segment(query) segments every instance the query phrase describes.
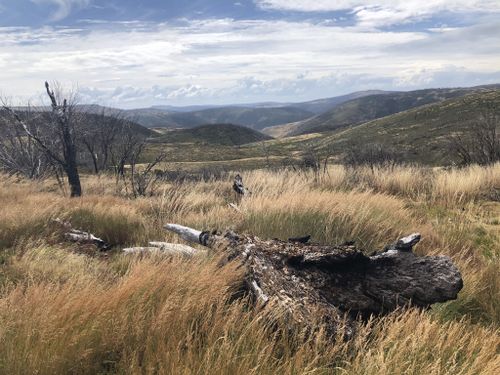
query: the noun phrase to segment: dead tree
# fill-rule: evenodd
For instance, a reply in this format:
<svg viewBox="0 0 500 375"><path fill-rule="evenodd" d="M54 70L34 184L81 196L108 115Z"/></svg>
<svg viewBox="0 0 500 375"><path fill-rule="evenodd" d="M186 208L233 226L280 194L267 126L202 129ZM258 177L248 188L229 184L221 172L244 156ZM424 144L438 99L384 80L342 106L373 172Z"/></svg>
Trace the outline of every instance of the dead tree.
<svg viewBox="0 0 500 375"><path fill-rule="evenodd" d="M111 155L112 162L117 179L124 179L126 166L131 156L135 153L137 148L143 143L143 139L135 135L134 135L132 131L123 131L119 136L118 145L112 150Z"/></svg>
<svg viewBox="0 0 500 375"><path fill-rule="evenodd" d="M500 133L499 129L500 123L500 113L495 103L484 103L485 109L480 115L478 119L472 122L467 130L460 134L451 135L449 138L450 149L455 155L461 165L468 165L473 164L488 165L500 161Z"/></svg>
<svg viewBox="0 0 500 375"><path fill-rule="evenodd" d="M395 150L388 146L376 143L372 144L361 145L357 144L349 144L346 149L343 159L343 165L354 168L362 166L368 166L373 173L376 167L385 167L394 168L401 160L401 156Z"/></svg>
<svg viewBox="0 0 500 375"><path fill-rule="evenodd" d="M414 254L411 249L420 239L420 235L416 234L403 238L376 255L368 256L352 245L326 246L276 240L262 240L254 236L236 234L232 232L221 234L213 232L203 232L175 224L167 224L165 228L180 235L184 240L206 246L221 255L225 262L239 261L245 270L244 287L261 306L284 315L290 320L306 328L311 326L315 318L325 324L331 334L340 333L351 336L355 330L356 318L385 314L404 306L427 308L434 303L455 299L463 285L461 274L447 256L431 256L421 257ZM340 326L345 331L339 332Z"/></svg>
<svg viewBox="0 0 500 375"><path fill-rule="evenodd" d="M164 242L149 242L149 247L138 247L126 248L122 250L125 254L139 254L152 252L156 252L167 255L179 255L186 258L190 258L196 254L200 254L201 252L189 246L181 244L168 243Z"/></svg>
<svg viewBox="0 0 500 375"><path fill-rule="evenodd" d="M309 171L313 172L314 178L316 182L320 180L321 174L326 175L328 174L328 164L329 160L333 155L334 153L332 148L329 148L323 151L318 150L311 146L307 146L303 154L301 159L300 164L301 169L305 171Z"/></svg>
<svg viewBox="0 0 500 375"><path fill-rule="evenodd" d="M75 105L74 101L70 102L66 99L60 100L54 91L50 89L49 83L45 82L46 91L51 103L52 112L40 120L39 125L39 131L34 132L31 127L18 113L8 106L4 104L3 109L9 113L17 124L22 128L26 136L32 140L43 151L47 158L64 170L70 187L71 197L78 197L82 195L82 191L78 169L77 156L76 131L75 130L78 120L78 115L75 109Z"/></svg>
<svg viewBox="0 0 500 375"><path fill-rule="evenodd" d="M246 196L251 195L251 192L244 186L243 181L243 180L240 174L237 174L234 179L233 184L233 189L235 193L236 202L241 203L242 199ZM239 211L239 209L236 204L230 204L230 206L238 211Z"/></svg>
<svg viewBox="0 0 500 375"><path fill-rule="evenodd" d="M0 170L10 175L21 175L30 179L39 179L49 176L53 171L53 167L49 160L43 151L39 148L34 140L26 136L25 130L15 122L9 121L10 115L6 110L0 112ZM27 120L33 117L29 108L25 111L25 121L31 132L36 133L37 129L33 122Z"/></svg>
<svg viewBox="0 0 500 375"><path fill-rule="evenodd" d="M127 131L127 120L119 113L102 110L99 114L87 114L87 120L84 125L79 130L80 132L79 141L82 147L86 152L91 161L93 171L96 175L107 169L111 163L111 156L121 140L121 134Z"/></svg>
<svg viewBox="0 0 500 375"><path fill-rule="evenodd" d="M143 141L135 150L131 155L129 160L130 162L130 184L134 198L141 196L154 195L154 184L158 181L159 177L155 171L155 167L165 160L167 156L166 152L162 151L156 156L154 160L148 163L142 168L138 167L138 163L146 145Z"/></svg>
<svg viewBox="0 0 500 375"><path fill-rule="evenodd" d="M133 197L153 195L156 182L160 180L165 171L156 169L167 157L167 153L162 149L152 161L144 165L140 165L140 163L147 145L147 141L146 137L134 131L130 122L121 127L115 142L111 150L111 160L115 171L117 184L121 180L127 189L130 187Z"/></svg>

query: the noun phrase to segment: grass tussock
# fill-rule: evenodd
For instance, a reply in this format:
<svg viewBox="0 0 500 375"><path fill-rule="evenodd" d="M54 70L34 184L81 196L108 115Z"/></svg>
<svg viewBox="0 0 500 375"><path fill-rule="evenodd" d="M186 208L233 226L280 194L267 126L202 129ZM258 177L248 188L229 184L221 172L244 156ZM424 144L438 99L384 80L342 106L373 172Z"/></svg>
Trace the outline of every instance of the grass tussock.
<svg viewBox="0 0 500 375"><path fill-rule="evenodd" d="M102 274L97 260L83 261L83 256L65 252L61 249L43 249L38 248L16 264L17 268L29 273L49 265L43 281L38 278L20 283L5 290L0 301L0 372L11 374L37 373L42 374L150 373L223 374L245 373L254 374L268 373L367 374L381 373L422 374L458 373L463 374L494 374L499 365L497 349L500 342L498 331L492 328L473 328L465 321L441 323L423 312L410 311L383 318L361 327L356 339L351 342L338 341L334 345L321 335L305 338L299 334L279 334L269 328L260 313L248 309L243 301L230 303L230 297L241 281L239 271L233 267L218 268L215 260L197 260L188 262L178 259L147 258L129 260L125 274ZM62 277L69 267L74 271L72 278ZM50 268L55 256L60 261Z"/></svg>
<svg viewBox="0 0 500 375"><path fill-rule="evenodd" d="M420 225L413 219L404 202L396 198L383 194L364 192L327 192L315 191L304 195L299 199L290 199L289 195L249 200L244 207L249 213L242 223L243 228L249 232L258 234L263 237L280 237L284 239L310 233L315 240L324 243L341 243L346 240L355 240L361 246L367 249L380 249L387 244L387 238L397 238L410 227L417 229Z"/></svg>
<svg viewBox="0 0 500 375"><path fill-rule="evenodd" d="M1 374L210 374L261 373L304 374L495 374L500 372L500 205L497 201L496 189L500 184L500 165L455 170L438 170L404 167L354 170L336 166L316 177L304 172L280 172L254 171L243 174L244 182L253 193L239 202L242 213L228 207L228 203L237 202L229 179L161 183L152 197L131 200L125 189L108 176L84 177L85 198L73 200L63 197L52 182L34 183L0 176L0 370ZM424 238L415 250L422 254L445 254L451 256L462 272L465 287L456 301L435 306L428 312L402 311L361 325L356 338L349 342L336 341L334 345L321 334L306 338L281 322L283 329L271 329L266 318L243 300L234 300L234 293L242 282L240 271L233 266L217 267L217 259L167 259L159 256L127 257L116 254L105 258L88 256L72 251L74 246L63 242L50 220L57 217L70 220L74 227L92 232L108 241L117 249L131 245L145 245L148 240L180 241L161 227L169 221L204 229L232 229L267 237L283 238L311 234L314 241L327 244L354 240L367 251L378 250L401 235L418 230Z"/></svg>

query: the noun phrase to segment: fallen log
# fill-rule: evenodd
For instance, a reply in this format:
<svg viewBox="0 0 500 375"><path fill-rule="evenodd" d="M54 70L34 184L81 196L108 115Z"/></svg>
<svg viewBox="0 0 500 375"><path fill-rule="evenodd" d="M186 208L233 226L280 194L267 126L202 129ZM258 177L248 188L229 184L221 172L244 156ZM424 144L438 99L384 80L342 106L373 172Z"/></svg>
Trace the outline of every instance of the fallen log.
<svg viewBox="0 0 500 375"><path fill-rule="evenodd" d="M135 254L146 253L150 252L159 251L159 249L155 247L132 247L130 248L126 248L122 249L122 252L126 254Z"/></svg>
<svg viewBox="0 0 500 375"><path fill-rule="evenodd" d="M197 253L201 253L196 249L187 245L162 242L149 242L149 247L136 247L126 248L121 251L128 254L136 253L155 252L159 252L164 254L173 255L178 255L186 257L191 257Z"/></svg>
<svg viewBox="0 0 500 375"><path fill-rule="evenodd" d="M411 251L421 238L417 233L401 239L377 255L367 256L353 245L326 246L279 240L262 240L254 236L241 235L230 232L223 234L203 232L176 224L166 224L165 229L176 233L186 240L204 245L224 255L225 262L240 261L245 268L245 289L265 308L279 309L296 322L306 327L315 316L326 324L332 334L341 326L345 335L350 336L354 332L355 318L386 314L402 306L413 306L427 308L432 304L455 299L463 284L460 272L447 256L431 256L419 257ZM344 319L348 315L347 327Z"/></svg>
<svg viewBox="0 0 500 375"><path fill-rule="evenodd" d="M192 256L198 252L200 252L198 250L192 247L183 244L179 244L163 242L149 242L149 246L151 246L160 250L164 252L176 253L187 256Z"/></svg>
<svg viewBox="0 0 500 375"><path fill-rule="evenodd" d="M100 250L104 251L110 249L111 247L108 243L92 234L81 230L73 229L70 222L59 219L54 219L53 222L59 225L62 229L63 233L63 237L68 241L77 243L82 244L90 244L96 246Z"/></svg>

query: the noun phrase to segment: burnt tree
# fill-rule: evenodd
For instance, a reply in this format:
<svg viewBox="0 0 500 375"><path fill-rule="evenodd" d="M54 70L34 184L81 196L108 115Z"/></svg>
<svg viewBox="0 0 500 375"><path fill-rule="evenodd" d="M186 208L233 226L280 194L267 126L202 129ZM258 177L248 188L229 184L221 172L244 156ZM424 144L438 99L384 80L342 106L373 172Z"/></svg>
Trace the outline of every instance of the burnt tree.
<svg viewBox="0 0 500 375"><path fill-rule="evenodd" d="M461 165L468 165L473 164L488 165L500 161L500 111L495 103L483 103L483 110L476 120L472 121L467 129L461 133L454 134L449 137L450 148L452 152L456 157Z"/></svg>
<svg viewBox="0 0 500 375"><path fill-rule="evenodd" d="M21 175L30 179L40 179L49 176L53 171L53 166L43 151L39 148L34 140L26 136L25 130L15 122L11 121L11 116L9 112L5 110L0 110L0 169L4 172L10 175ZM27 126L32 133L37 133L37 128L34 124L37 116L32 115L29 107L22 115Z"/></svg>
<svg viewBox="0 0 500 375"><path fill-rule="evenodd" d="M96 175L105 170L110 166L113 152L118 146L118 142L120 142L122 133L127 131L127 120L118 112L110 112L103 109L100 113L92 115L87 115L88 120L85 122L85 126L79 127L79 142L91 161L93 171Z"/></svg>
<svg viewBox="0 0 500 375"><path fill-rule="evenodd" d="M310 329L318 320L325 324L331 334L339 333L349 338L355 331L357 318L388 313L404 306L427 308L434 303L455 299L463 285L461 274L447 256L416 256L411 249L420 239L420 234L410 235L387 247L378 254L368 256L352 245L327 246L276 240L262 240L254 236L236 234L232 232L221 234L213 232L203 232L175 224L166 224L165 229L177 233L185 240L206 246L221 255L225 262L239 261L245 270L245 288L255 299L257 303L265 308L283 315L292 322Z"/></svg>
<svg viewBox="0 0 500 375"><path fill-rule="evenodd" d="M402 155L389 146L376 143L362 145L358 144L352 144L347 145L342 161L344 165L353 168L364 166L368 166L373 173L377 167L388 167L392 168L402 161Z"/></svg>
<svg viewBox="0 0 500 375"><path fill-rule="evenodd" d="M51 162L62 168L67 178L71 193L71 197L78 197L82 195L82 191L79 173L78 169L77 156L76 128L80 119L78 114L75 109L75 105L74 101L68 102L68 100L59 98L61 92L56 93L50 89L48 82L45 82L46 91L51 103L51 112L42 114L36 126L36 131L15 111L7 105L3 105L4 110L8 112L13 118L16 123L23 129L25 135L35 143Z"/></svg>

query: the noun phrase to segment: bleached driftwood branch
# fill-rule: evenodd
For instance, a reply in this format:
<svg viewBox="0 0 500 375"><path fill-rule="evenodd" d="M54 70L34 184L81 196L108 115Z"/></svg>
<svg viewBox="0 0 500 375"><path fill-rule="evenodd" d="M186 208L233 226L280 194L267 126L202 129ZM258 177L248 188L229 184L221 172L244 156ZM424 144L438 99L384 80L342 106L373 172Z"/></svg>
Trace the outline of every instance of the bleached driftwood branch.
<svg viewBox="0 0 500 375"><path fill-rule="evenodd" d="M167 224L164 228L179 235L180 237L189 242L196 243L201 243L200 237L202 233L202 232L191 228L176 224Z"/></svg>
<svg viewBox="0 0 500 375"><path fill-rule="evenodd" d="M61 220L57 218L52 221L57 224L62 228L63 232L63 236L67 241L83 244L90 244L94 245L101 250L108 250L111 246L106 242L100 238L97 237L91 233L87 232L81 230L73 229L70 222Z"/></svg>
<svg viewBox="0 0 500 375"><path fill-rule="evenodd" d="M179 244L163 242L149 242L149 245L162 251L166 252L177 253L188 256L191 256L199 252L198 250L192 247L183 244Z"/></svg>
<svg viewBox="0 0 500 375"><path fill-rule="evenodd" d="M164 254L173 255L179 255L187 257L190 257L200 252L192 247L186 245L163 242L149 242L149 247L138 247L126 248L122 250L125 253L136 253L155 252L160 252Z"/></svg>
<svg viewBox="0 0 500 375"><path fill-rule="evenodd" d="M133 254L146 253L150 252L159 251L159 249L154 247L129 247L131 248L126 248L122 249L122 252L126 254Z"/></svg>
<svg viewBox="0 0 500 375"><path fill-rule="evenodd" d="M268 308L279 308L291 317L293 321L307 326L313 317L320 317L334 333L338 327L344 327L343 318L347 313L351 319L344 332L349 335L354 329L356 316L368 317L372 314L385 314L406 305L426 308L435 303L455 299L463 284L460 273L447 256L432 256L418 257L411 250L420 240L420 234L415 234L402 238L376 256L367 256L351 244L335 246L325 246L278 240L262 240L254 236L241 235L230 232L223 234L199 231L175 224L167 224L164 228L178 234L188 241L201 244L224 254L227 261L240 261L246 268L245 287L254 297Z"/></svg>

